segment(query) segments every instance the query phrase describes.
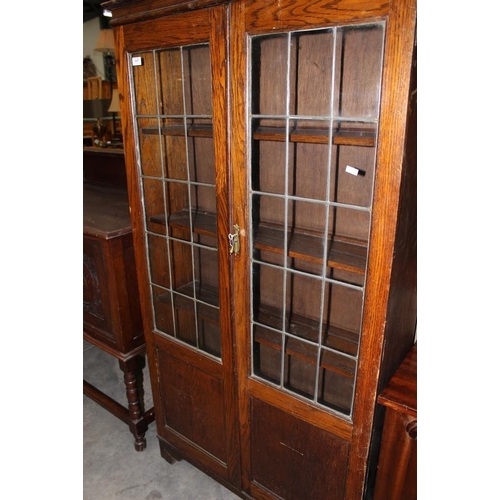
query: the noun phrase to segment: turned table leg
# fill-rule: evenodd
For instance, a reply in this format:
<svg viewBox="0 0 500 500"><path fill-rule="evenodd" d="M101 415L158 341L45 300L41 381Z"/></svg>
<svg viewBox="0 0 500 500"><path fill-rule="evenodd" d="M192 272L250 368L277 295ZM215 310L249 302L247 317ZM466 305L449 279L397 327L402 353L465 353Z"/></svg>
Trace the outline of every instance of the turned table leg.
<svg viewBox="0 0 500 500"><path fill-rule="evenodd" d="M142 377L139 378L141 383L138 384L138 371L143 369L139 365L137 356L127 361L118 360L120 367L124 374L124 379L128 404L129 416L129 427L134 436L135 440L134 446L137 451L141 451L145 449L146 445L145 433L147 428L144 421L142 407L140 399L142 392Z"/></svg>

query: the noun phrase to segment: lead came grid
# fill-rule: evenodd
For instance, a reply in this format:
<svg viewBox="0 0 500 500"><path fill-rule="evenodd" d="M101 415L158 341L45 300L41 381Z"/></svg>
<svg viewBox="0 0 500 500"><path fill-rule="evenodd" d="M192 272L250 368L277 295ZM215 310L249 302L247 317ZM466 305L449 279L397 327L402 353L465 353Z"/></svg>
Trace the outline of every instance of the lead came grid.
<svg viewBox="0 0 500 500"><path fill-rule="evenodd" d="M211 198L212 192L215 201L215 178L213 172L204 175L198 171L195 162L200 159L195 157L195 137L211 138L211 82L204 82L204 92L210 105L204 105L196 101L193 77L195 65L191 59L191 51L198 49L207 49L203 53L210 64L208 43L147 52L135 53L129 58L142 57L144 67L136 70L153 71L155 108L141 112L135 94L135 84L133 98L135 131L138 137L159 137L155 159L161 162L161 171L157 175L142 163L141 144L138 152L143 208L144 208L150 288L153 302L155 327L156 332L170 335L192 348L199 350L220 360L220 336L217 347L208 348L200 339L200 322L205 316L218 326L219 313L218 286L205 286L202 279L203 262L202 255L209 256L206 252L217 254L216 208L209 212L199 210L198 198ZM161 238L164 242L168 273L167 284L155 282L151 253L154 249L151 244L152 238ZM185 151L181 152L178 145L170 145L170 154L185 155L186 163L181 176L178 172L170 172L168 164L169 145L160 138L165 137L183 138ZM178 307L182 304L192 304L194 315L194 340L188 338L178 325ZM163 213L148 214L148 183L156 185L159 181L162 185ZM175 252L182 253L186 262L184 247L189 246L191 282L176 284L177 267L185 265L180 257L175 257ZM165 331L158 323L158 294L167 300L172 318L167 320L169 331ZM187 205L184 209L168 211L174 191L187 199ZM159 63L161 56L174 60L179 58L178 72L168 73ZM173 226L180 227L187 224L189 237L178 231L174 233ZM164 233L159 233L151 222L161 224ZM209 108L210 113L195 113L200 107ZM211 229L201 231L199 221ZM193 151L188 150L190 137L193 142ZM180 89L175 89L176 82L180 82ZM189 75L185 75L185 67L190 71ZM153 122L157 125L147 127ZM198 314L201 307L203 315ZM216 257L212 261L218 262Z"/></svg>
<svg viewBox="0 0 500 500"><path fill-rule="evenodd" d="M277 386L284 391L299 395L347 416L351 416L361 324L372 200L383 37L384 27L381 22L370 25L303 31L252 37L250 41L251 80L250 127L250 209L252 217L251 245L253 252L250 261L251 278L252 374ZM315 35L321 44L329 36L330 49L328 92L328 109L308 109L299 95L302 62L300 57L307 58L307 45L313 48ZM349 103L349 94L357 91L343 81L354 71L345 57L352 56L353 47L352 40L356 37L378 41L378 56L369 58L360 54L361 64L373 64L376 80L371 96L363 96L365 104ZM305 146L311 150L326 151L323 194L316 190L311 197L297 193L298 156L302 141L312 143ZM349 162L349 148L356 151L356 158L367 168L359 172L364 181L365 193L352 193L340 184L339 165L342 153ZM295 283L301 280L309 283L309 293L319 289L319 305L316 318L302 317L301 324L294 321L297 298L293 296ZM366 238L365 247L338 242L329 246L336 227L342 226L341 219L346 219L358 221ZM348 321L349 329L336 328L338 338L332 346L324 344L336 325L327 323L332 309L350 308L353 304L357 313ZM321 228L302 233L293 225L299 205L306 207L303 212L313 214L321 221ZM285 74L284 109L280 108L280 93L275 86L283 67ZM265 185L268 170L283 176L282 185L272 187ZM304 380L292 380L300 358L309 360L302 367L300 375ZM271 164L261 164L265 148L276 153ZM272 64L265 63L266 53L281 44L281 51L273 52ZM309 245L308 255L296 249L299 238ZM271 86L274 100L261 99L266 86ZM273 288L271 274L282 274L281 284ZM261 211L266 204L269 221L261 220ZM313 164L309 175L315 175L320 167ZM334 400L326 401L327 384ZM311 85L321 88L324 83L316 80ZM346 384L341 377L346 374L352 381ZM345 248L355 252L346 258ZM279 361L279 375L274 368ZM281 293L281 305L276 297Z"/></svg>

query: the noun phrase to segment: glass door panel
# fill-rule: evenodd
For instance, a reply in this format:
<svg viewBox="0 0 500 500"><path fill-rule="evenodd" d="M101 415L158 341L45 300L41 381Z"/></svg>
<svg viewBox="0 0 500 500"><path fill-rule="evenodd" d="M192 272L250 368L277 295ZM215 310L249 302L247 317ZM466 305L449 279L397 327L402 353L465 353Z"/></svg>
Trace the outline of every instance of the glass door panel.
<svg viewBox="0 0 500 500"><path fill-rule="evenodd" d="M371 219L384 31L384 23L368 24L255 36L250 39L250 63L251 97L249 121L250 139L250 196L252 220L251 243L252 336L253 376L264 379L283 391L291 393L347 416L351 415L357 365Z"/></svg>
<svg viewBox="0 0 500 500"><path fill-rule="evenodd" d="M185 344L219 358L221 354L219 307L217 220L214 148L212 126L212 101L210 49L208 44L199 44L131 54L135 109L134 114L136 131L138 136L140 176L144 208L151 291L157 333L173 337Z"/></svg>

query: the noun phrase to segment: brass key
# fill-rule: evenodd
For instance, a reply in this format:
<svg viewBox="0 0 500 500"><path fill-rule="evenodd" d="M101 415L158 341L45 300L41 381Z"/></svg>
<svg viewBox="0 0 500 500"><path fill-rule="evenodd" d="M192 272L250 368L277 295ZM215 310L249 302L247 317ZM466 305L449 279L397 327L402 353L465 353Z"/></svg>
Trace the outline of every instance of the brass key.
<svg viewBox="0 0 500 500"><path fill-rule="evenodd" d="M234 253L234 254L238 254L240 250L239 234L240 230L239 225L237 225L237 224L233 226L235 233L233 234L230 233L228 236L229 240L230 250L230 255Z"/></svg>

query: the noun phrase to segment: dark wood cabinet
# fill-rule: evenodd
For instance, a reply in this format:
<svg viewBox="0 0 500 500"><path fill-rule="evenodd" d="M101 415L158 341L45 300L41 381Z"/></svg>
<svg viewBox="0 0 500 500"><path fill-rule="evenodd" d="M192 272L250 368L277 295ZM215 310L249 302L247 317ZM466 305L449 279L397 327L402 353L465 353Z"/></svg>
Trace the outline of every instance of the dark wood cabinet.
<svg viewBox="0 0 500 500"><path fill-rule="evenodd" d="M86 180L83 185L83 338L117 359L124 376L124 390L127 396L128 409L97 388L84 380L84 393L129 425L135 439L135 449L141 451L146 445L145 434L154 417L154 409L145 410L142 406L142 371L144 364L145 345L141 312L138 297L138 287L127 191L124 170L123 152L104 152L94 149L84 151L84 173Z"/></svg>
<svg viewBox="0 0 500 500"><path fill-rule="evenodd" d="M186 458L239 494L250 498L321 499L372 498L381 423L376 407L377 397L412 346L416 313L416 133L415 42L416 4L412 1L361 0L273 2L258 0L215 1L117 0L105 4L112 9L132 220L141 302L161 453L169 461Z"/></svg>
<svg viewBox="0 0 500 500"><path fill-rule="evenodd" d="M417 500L417 347L416 343L387 386L378 397L378 401L385 409L385 416L381 447L376 478L375 500Z"/></svg>

